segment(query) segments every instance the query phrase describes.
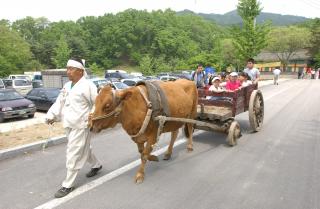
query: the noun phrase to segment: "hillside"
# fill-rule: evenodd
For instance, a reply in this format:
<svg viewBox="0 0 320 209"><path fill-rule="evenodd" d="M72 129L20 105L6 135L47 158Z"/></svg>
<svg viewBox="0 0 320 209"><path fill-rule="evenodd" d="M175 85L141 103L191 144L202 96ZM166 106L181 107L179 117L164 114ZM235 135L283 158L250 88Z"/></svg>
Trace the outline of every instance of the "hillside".
<svg viewBox="0 0 320 209"><path fill-rule="evenodd" d="M262 12L257 18L257 22L260 23L270 20L272 21L273 25L282 26L303 22L310 19L304 17L291 15L283 15L279 14L269 13ZM212 14L214 13L209 14L201 13L197 14L189 10L186 10L178 12L178 14L195 14L201 16L205 19L213 21L221 25L241 24L241 17L238 15L236 10L226 13L222 15L218 14Z"/></svg>

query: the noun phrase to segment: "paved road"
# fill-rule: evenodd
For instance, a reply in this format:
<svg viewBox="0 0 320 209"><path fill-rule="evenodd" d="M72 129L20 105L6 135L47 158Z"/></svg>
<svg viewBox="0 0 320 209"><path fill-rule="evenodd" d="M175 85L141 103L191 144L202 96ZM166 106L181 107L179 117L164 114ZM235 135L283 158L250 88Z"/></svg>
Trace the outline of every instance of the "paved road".
<svg viewBox="0 0 320 209"><path fill-rule="evenodd" d="M127 208L146 209L192 209L196 208L210 209L214 208L221 209L258 208L269 209L280 208L301 209L311 209L320 208L320 141L320 134L318 130L320 126L320 81L314 80L290 80L282 83L278 86L269 85L261 88L265 99L265 119L262 131L254 134L250 132L247 112L236 117L240 123L243 134L239 141L237 146L230 148L225 145L225 135L216 133L197 131L194 138L194 150L191 154L186 152L186 145L179 139L180 144L174 149L173 160L147 163L146 178L143 184L136 185L133 180L137 168L130 169L126 172L121 172L120 168L138 159L137 148L125 133L119 128L104 132L96 136L93 142L94 150L104 165L104 169L94 180L85 178L85 173L89 168L84 168L80 173L76 183L78 188L68 200L53 200L53 194L58 188L65 175L64 156L65 145L56 146L48 149L12 159L0 162L0 187L2 191L0 198L0 208L33 208L37 206L63 208L102 208L123 209ZM161 146L168 144L168 135L164 135L161 139ZM114 174L115 178L110 178ZM113 171L117 172L118 176Z"/></svg>

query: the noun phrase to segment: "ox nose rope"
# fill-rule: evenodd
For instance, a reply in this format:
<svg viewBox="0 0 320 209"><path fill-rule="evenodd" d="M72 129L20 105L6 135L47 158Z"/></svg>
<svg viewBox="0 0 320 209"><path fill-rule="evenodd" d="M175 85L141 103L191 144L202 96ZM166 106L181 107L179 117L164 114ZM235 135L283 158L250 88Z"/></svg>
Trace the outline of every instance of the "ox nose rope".
<svg viewBox="0 0 320 209"><path fill-rule="evenodd" d="M53 125L52 124L48 124L48 135L46 141L42 146L42 149L43 153L48 146L49 140L51 139L53 132Z"/></svg>

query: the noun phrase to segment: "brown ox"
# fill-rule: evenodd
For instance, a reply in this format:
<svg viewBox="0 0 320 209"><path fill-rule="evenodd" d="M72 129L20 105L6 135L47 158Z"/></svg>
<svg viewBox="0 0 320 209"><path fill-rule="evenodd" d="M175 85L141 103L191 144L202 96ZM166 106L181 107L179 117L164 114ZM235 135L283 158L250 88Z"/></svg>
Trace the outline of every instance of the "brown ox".
<svg viewBox="0 0 320 209"><path fill-rule="evenodd" d="M114 127L117 123L121 123L125 131L131 136L136 135L140 130L145 119L148 110L146 102L137 86L123 90L115 91L109 86L107 86L100 90L95 103L95 110L90 119L90 127L92 131L97 132L101 131L103 129ZM197 104L198 96L195 84L191 81L182 79L172 82L161 82L160 85L164 91L166 96L171 114L171 117L182 118L188 118L195 119L197 112ZM131 137L136 144L141 155L141 164L135 177L136 183L141 183L144 179L144 171L147 160L152 161L158 161L157 157L150 154L156 141L158 128L158 122L151 119L144 133L137 137ZM183 126L185 123L177 122L166 122L161 133L167 132L171 132L171 140L167 151L165 154L164 159L166 160L170 159L174 142L177 137L179 128ZM193 124L185 124L184 132L188 138L187 147L189 151L193 150L192 136L193 130ZM147 95L147 91L145 85L140 85L141 90Z"/></svg>

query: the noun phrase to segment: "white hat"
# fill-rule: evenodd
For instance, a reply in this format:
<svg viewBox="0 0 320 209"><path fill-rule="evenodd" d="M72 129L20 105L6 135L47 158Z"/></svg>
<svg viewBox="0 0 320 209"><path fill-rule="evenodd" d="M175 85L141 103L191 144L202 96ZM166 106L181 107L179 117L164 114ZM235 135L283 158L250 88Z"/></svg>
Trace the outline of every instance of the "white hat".
<svg viewBox="0 0 320 209"><path fill-rule="evenodd" d="M234 72L230 73L230 76L238 76L238 73L237 72Z"/></svg>
<svg viewBox="0 0 320 209"><path fill-rule="evenodd" d="M213 82L217 80L221 81L220 80L220 78L218 77L214 77L212 81Z"/></svg>

